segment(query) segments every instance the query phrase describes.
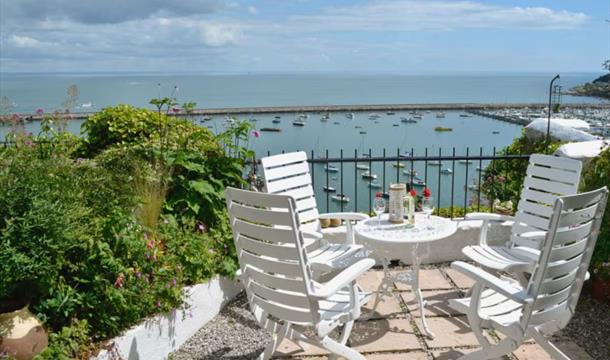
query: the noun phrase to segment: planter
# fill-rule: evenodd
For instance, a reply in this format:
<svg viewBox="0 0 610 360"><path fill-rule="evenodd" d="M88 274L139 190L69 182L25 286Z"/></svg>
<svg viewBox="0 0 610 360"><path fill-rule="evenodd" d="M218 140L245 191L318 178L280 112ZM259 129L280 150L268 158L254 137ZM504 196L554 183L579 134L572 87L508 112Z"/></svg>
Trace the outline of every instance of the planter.
<svg viewBox="0 0 610 360"><path fill-rule="evenodd" d="M340 219L334 218L330 220L330 227L337 227L341 226L342 222L342 220Z"/></svg>
<svg viewBox="0 0 610 360"><path fill-rule="evenodd" d="M0 352L4 352L15 356L16 359L21 360L31 359L48 345L48 337L39 320L31 313L27 305L22 308L14 311L0 314Z"/></svg>
<svg viewBox="0 0 610 360"><path fill-rule="evenodd" d="M594 277L592 280L592 297L596 300L603 303L610 305L610 280L606 280L599 277Z"/></svg>
<svg viewBox="0 0 610 360"><path fill-rule="evenodd" d="M243 288L238 282L222 277L216 277L205 283L184 288L188 310L184 312L180 311L157 315L126 331L120 336L110 341L108 346L97 355L91 358L96 360L133 359L160 360L167 359L168 354L177 349L209 321L220 312L223 306L237 295Z"/></svg>
<svg viewBox="0 0 610 360"><path fill-rule="evenodd" d="M331 220L329 219L320 219L320 224L321 228L326 228L330 226L331 222Z"/></svg>

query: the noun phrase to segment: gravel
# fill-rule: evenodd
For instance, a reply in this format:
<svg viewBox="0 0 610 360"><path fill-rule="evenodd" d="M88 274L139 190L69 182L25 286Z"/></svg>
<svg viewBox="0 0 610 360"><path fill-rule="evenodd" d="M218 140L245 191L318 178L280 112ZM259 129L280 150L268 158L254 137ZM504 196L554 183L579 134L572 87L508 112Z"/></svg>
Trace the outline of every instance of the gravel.
<svg viewBox="0 0 610 360"><path fill-rule="evenodd" d="M599 303L591 298L590 289L584 287L575 314L568 325L562 332L562 337L566 338L574 342L595 359L610 359L610 305Z"/></svg>
<svg viewBox="0 0 610 360"><path fill-rule="evenodd" d="M261 353L266 345L271 339L267 333L260 329L249 310L245 293L242 293L232 301L212 320L203 327L175 352L171 354L169 358L174 360L185 359L211 360L220 358L237 360L246 359L253 359Z"/></svg>

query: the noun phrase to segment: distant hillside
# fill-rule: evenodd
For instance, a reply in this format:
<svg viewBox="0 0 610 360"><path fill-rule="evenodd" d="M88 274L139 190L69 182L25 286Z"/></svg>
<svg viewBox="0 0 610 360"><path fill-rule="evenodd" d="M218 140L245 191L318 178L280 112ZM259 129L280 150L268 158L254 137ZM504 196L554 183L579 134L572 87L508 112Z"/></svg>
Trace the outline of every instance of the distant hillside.
<svg viewBox="0 0 610 360"><path fill-rule="evenodd" d="M593 81L593 83L610 83L610 73L602 76L601 76Z"/></svg>
<svg viewBox="0 0 610 360"><path fill-rule="evenodd" d="M589 83L583 85L579 85L571 89L570 89L569 95L580 96L586 96L597 97L605 99L610 99L610 73L598 78Z"/></svg>

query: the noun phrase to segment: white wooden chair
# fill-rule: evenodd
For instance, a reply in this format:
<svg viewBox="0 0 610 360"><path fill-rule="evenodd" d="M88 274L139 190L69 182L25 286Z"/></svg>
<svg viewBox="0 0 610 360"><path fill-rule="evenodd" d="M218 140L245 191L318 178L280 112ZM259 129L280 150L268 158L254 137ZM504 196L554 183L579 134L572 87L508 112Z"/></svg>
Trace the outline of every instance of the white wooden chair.
<svg viewBox="0 0 610 360"><path fill-rule="evenodd" d="M482 266L490 269L516 274L523 283L527 282L524 273L531 273L533 266L538 258L542 241L549 228L549 219L552 213L555 200L560 196L576 194L579 182L582 165L579 160L539 154L533 154L530 159L517 211L514 217L496 214L472 213L467 215L466 219L483 221L478 245L468 246L462 250L465 255ZM505 246L490 246L487 242L487 233L489 226L492 222L503 222L508 221L513 222L510 240Z"/></svg>
<svg viewBox="0 0 610 360"><path fill-rule="evenodd" d="M229 188L226 191L228 209L240 266L240 277L245 287L250 307L260 325L273 333L272 341L258 359L269 359L284 338L294 339L298 344L307 343L317 345L336 355L351 359L365 359L361 354L345 345L353 327L354 320L360 316L360 307L370 299L370 293L364 293L356 284L356 279L374 265L374 259L362 259L343 270L326 282L320 283L313 280L309 256L304 247L305 239L300 227L299 214L297 210L297 202L292 196L267 194ZM341 325L345 325L339 341L331 339L328 334Z"/></svg>
<svg viewBox="0 0 610 360"><path fill-rule="evenodd" d="M599 232L608 195L607 187L598 190L576 195L563 196L556 200L552 212L549 229L544 239L539 261L535 266L527 285L523 286L514 281L499 278L472 265L462 262L454 262L451 267L476 280L470 297L450 300L450 306L467 315L471 327L482 347L481 350L462 356L462 360L486 359L495 358L511 352L519 347L525 340L532 338L555 359L570 359L544 337L563 328L567 325L574 313ZM504 334L505 338L495 345L491 345L482 333L482 328L489 328Z"/></svg>
<svg viewBox="0 0 610 360"><path fill-rule="evenodd" d="M356 255L363 250L363 246L355 244L352 222L367 219L367 215L359 213L348 212L320 214L318 210L309 169L306 153L301 151L265 157L260 160L264 179L264 191L271 194L289 195L295 198L301 226L301 230L305 231L306 237L310 240L307 246L309 257L317 272L321 273L343 268L353 262ZM346 230L346 241L341 244L334 244L329 242L324 238L319 219L338 218L345 222Z"/></svg>

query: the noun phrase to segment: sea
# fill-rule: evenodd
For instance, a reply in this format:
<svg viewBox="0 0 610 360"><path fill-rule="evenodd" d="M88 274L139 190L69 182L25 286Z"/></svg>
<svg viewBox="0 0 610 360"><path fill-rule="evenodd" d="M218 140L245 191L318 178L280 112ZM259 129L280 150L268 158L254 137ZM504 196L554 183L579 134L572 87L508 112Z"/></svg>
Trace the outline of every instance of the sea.
<svg viewBox="0 0 610 360"><path fill-rule="evenodd" d="M0 97L8 97L12 113L29 114L40 108L47 112L57 109L67 97L66 89L71 85L78 86L79 98L75 111L89 112L121 103L150 108L149 99L159 97L175 97L179 103L194 101L199 108L362 104L451 103L544 103L548 101L548 86L553 74L442 75L262 74L257 75L135 74L0 74ZM236 117L253 122L254 128L277 127L281 132L261 132L244 144L256 152L257 157L298 150L306 151L309 156L350 157L393 155L405 153L439 155L492 154L509 144L523 132L521 126L456 111L448 111L443 114L434 111L422 112L422 119L414 123L403 123L400 118L411 118L413 114L398 111L389 114L377 111L378 119L368 119L372 112L356 112L351 120L346 113L331 113L329 119L323 119L324 113L309 113L305 126L293 126L296 114L243 114ZM370 179L365 179L353 163L334 164L340 171L328 172L321 163L313 165L314 186L321 211L360 211L369 209L375 192L386 190L391 182L407 182L410 178L401 172L411 168L411 163L404 162L405 168L397 168L395 163L374 162L369 164L381 188L370 187ZM480 181L478 168L488 165L485 161L467 164L456 162L442 162L440 167L414 162L413 168L437 197L437 204L444 207L469 203L478 198L478 191L467 189ZM597 74L562 74L560 84L565 90L595 78ZM215 116L210 120L192 119L198 124L219 134L228 124L224 116ZM323 192L323 186L332 187L348 196L349 203L332 200L333 193ZM562 103L597 103L595 98L563 96ZM70 131L80 135L81 120L76 120L67 125ZM26 123L26 130L35 133L40 130L38 122ZM0 126L0 135L3 139L9 128ZM439 126L453 129L445 132L434 131ZM452 174L440 173L439 169L450 169Z"/></svg>

